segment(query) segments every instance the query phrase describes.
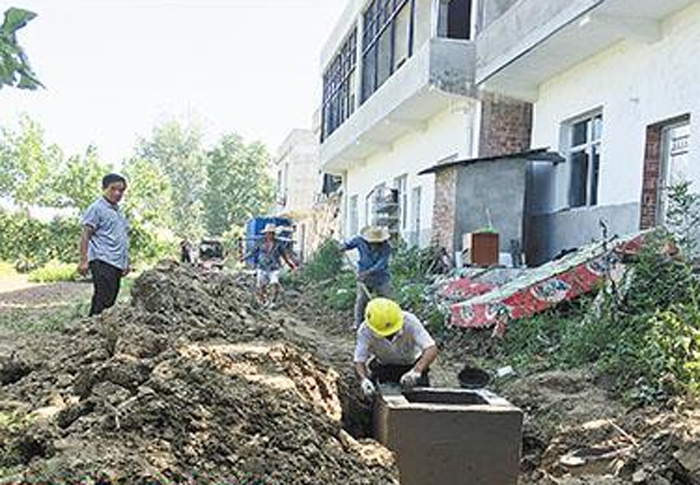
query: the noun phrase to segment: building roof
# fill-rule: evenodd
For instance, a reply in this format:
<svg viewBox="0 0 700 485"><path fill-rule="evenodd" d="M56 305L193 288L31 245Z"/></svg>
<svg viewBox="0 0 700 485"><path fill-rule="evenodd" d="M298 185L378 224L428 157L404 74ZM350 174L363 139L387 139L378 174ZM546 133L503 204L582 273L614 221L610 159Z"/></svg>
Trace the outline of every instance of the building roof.
<svg viewBox="0 0 700 485"><path fill-rule="evenodd" d="M495 156L483 157L453 161L436 165L420 172L419 175L423 175L437 172L449 168L457 166L468 165L484 162L494 162L511 159L522 159L528 161L539 161L555 163L560 163L566 160L556 151L549 151L549 147L530 150Z"/></svg>

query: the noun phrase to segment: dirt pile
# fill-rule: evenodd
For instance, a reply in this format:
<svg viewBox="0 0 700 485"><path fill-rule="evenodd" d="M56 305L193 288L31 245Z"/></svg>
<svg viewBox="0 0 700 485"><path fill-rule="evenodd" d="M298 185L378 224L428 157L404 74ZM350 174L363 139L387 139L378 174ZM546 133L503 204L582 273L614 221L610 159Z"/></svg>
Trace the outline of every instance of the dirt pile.
<svg viewBox="0 0 700 485"><path fill-rule="evenodd" d="M398 484L390 453L375 445L357 442L341 428L341 420L348 387L325 359L308 351L316 346L299 332L288 331L279 313L262 313L249 306L250 296L243 281L224 274L202 275L175 263L166 263L138 278L133 289L131 306L111 310L99 318L72 322L60 333L35 338L22 344L0 368L0 483L47 480L76 483L154 483L301 484L335 483L352 484Z"/></svg>
<svg viewBox="0 0 700 485"><path fill-rule="evenodd" d="M602 484L693 485L700 484L700 409L689 409L687 405L662 409L656 407L629 409L609 397L604 389L598 386L591 374L585 371L552 371L514 380L503 386L502 393L525 412L522 467L523 475L521 482L527 484Z"/></svg>

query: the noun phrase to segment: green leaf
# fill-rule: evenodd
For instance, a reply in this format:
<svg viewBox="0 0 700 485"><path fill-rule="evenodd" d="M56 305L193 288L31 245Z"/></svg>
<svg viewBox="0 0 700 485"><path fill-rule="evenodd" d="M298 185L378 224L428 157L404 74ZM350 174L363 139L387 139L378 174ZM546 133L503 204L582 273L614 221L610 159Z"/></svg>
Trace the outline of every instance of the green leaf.
<svg viewBox="0 0 700 485"><path fill-rule="evenodd" d="M2 28L3 33L7 35L13 35L19 29L23 27L38 15L33 12L15 7L11 7L5 12L5 16Z"/></svg>

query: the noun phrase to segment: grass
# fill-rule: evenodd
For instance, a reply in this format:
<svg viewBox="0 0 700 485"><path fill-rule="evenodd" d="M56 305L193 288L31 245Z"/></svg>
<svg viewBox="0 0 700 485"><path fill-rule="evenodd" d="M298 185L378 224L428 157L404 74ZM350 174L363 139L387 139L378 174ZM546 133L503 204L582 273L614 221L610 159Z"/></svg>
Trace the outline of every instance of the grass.
<svg viewBox="0 0 700 485"><path fill-rule="evenodd" d="M70 293L68 299L43 302L36 303L32 301L9 308L0 308L0 328L4 328L14 332L32 334L50 332L60 330L66 322L87 316L89 312L91 295L86 290L91 287L86 283L71 283L75 285L80 285L86 288L85 292ZM118 304L125 304L129 300L135 277L130 276L122 280L121 288L118 299Z"/></svg>
<svg viewBox="0 0 700 485"><path fill-rule="evenodd" d="M11 263L4 261L0 261L0 278L7 277L12 277L17 275L17 273L14 267Z"/></svg>
<svg viewBox="0 0 700 485"><path fill-rule="evenodd" d="M77 268L75 264L68 263L50 262L44 266L28 273L28 280L31 282L42 283L46 283L66 281L76 281L78 277Z"/></svg>
<svg viewBox="0 0 700 485"><path fill-rule="evenodd" d="M15 332L26 333L41 333L59 330L65 322L78 318L86 316L89 310L89 302L86 298L81 300L63 303L48 307L33 307L17 308L6 312L0 313L0 326Z"/></svg>

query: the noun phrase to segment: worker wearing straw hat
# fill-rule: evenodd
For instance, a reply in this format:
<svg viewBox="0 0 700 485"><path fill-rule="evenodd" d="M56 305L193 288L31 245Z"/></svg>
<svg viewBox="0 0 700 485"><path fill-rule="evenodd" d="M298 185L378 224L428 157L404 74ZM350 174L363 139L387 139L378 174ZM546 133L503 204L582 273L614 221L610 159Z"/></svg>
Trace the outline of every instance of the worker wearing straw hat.
<svg viewBox="0 0 700 485"><path fill-rule="evenodd" d="M258 295L259 299L263 305L274 304L280 290L279 276L282 265L282 260L294 271L297 267L290 250L289 247L276 237L277 229L276 225L268 223L263 230L264 238L257 242L250 255L247 255L242 258L244 260L251 256L257 257L257 281ZM268 286L271 291L271 301L268 300Z"/></svg>
<svg viewBox="0 0 700 485"><path fill-rule="evenodd" d="M390 236L388 229L380 226L368 226L363 229L359 235L342 245L341 250L346 251L356 249L359 254L357 273L357 293L356 298L354 328L358 328L363 322L367 304L371 296L391 297L392 293L391 284L391 278L389 270L389 261L392 250L389 240Z"/></svg>

